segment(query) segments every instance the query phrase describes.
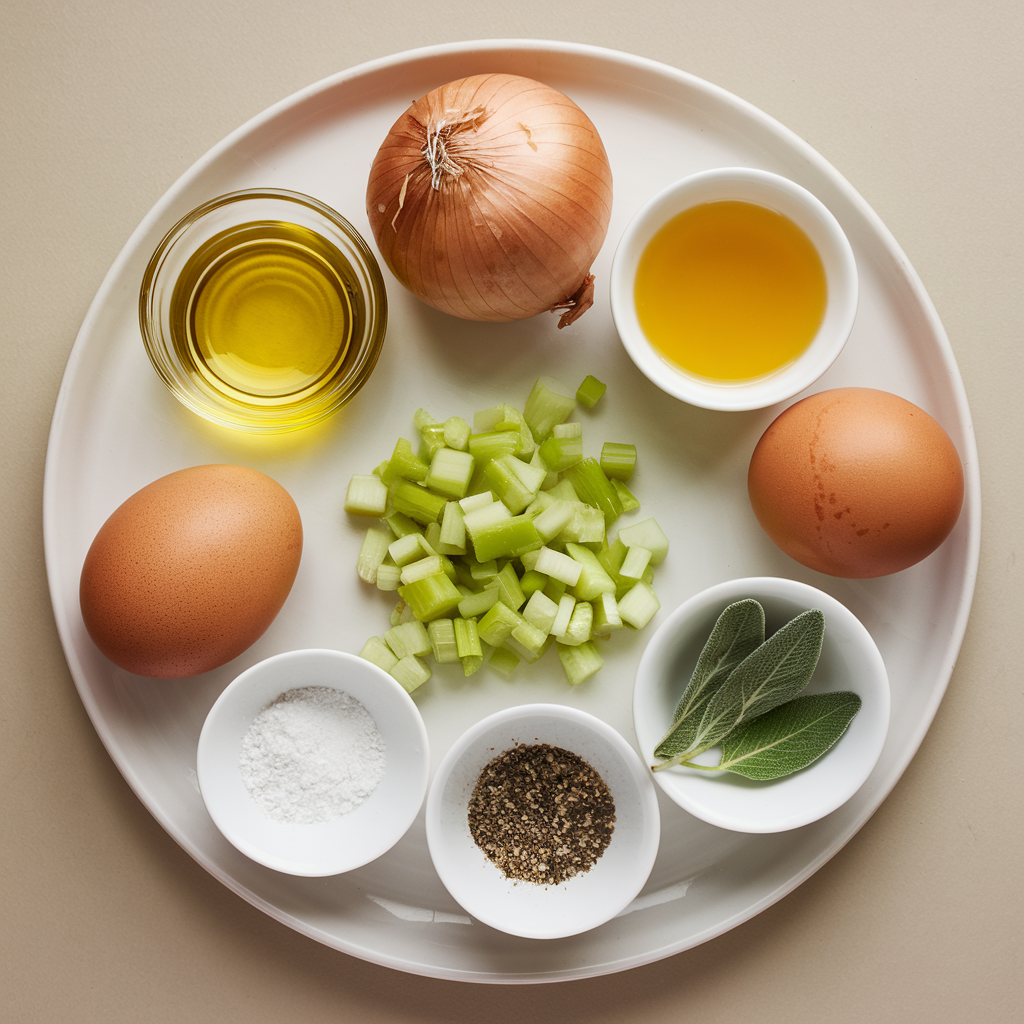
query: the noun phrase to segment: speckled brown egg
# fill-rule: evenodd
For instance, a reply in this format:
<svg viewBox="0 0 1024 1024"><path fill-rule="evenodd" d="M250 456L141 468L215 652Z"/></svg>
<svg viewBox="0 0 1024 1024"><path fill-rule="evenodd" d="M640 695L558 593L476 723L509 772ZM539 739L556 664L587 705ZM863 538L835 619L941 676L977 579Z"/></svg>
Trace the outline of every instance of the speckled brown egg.
<svg viewBox="0 0 1024 1024"><path fill-rule="evenodd" d="M934 551L950 533L959 516L964 494L964 474L957 451L943 428L919 407L889 392L862 388L842 388L816 394L789 407L769 426L756 446L748 470L748 492L755 515L770 538L786 553L810 568L838 577L865 578L891 574L913 565Z"/></svg>
<svg viewBox="0 0 1024 1024"><path fill-rule="evenodd" d="M94 642L109 659L126 670L150 677L179 678L214 669L241 654L266 631L288 596L298 569L302 547L302 525L296 505L286 490L268 476L243 466L207 465L185 469L160 478L128 498L101 527L86 556L80 582L80 603L85 625Z"/></svg>

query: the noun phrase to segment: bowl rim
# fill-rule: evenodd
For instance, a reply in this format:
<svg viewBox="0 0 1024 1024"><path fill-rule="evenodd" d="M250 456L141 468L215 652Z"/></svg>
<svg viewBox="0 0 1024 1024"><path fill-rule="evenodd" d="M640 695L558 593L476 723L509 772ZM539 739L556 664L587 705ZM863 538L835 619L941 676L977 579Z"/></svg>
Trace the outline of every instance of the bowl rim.
<svg viewBox="0 0 1024 1024"><path fill-rule="evenodd" d="M203 804L217 829L232 846L251 860L282 873L304 877L326 877L348 872L376 860L394 846L407 832L421 811L429 782L430 755L427 729L418 707L400 683L378 666L356 655L330 648L302 648L271 655L239 673L221 692L207 714L197 743L196 776ZM402 813L391 816L379 828L380 840L361 856L353 857L344 844L339 843L337 857L317 861L307 860L302 867L296 860L267 851L225 816L221 784L214 780L220 773L213 762L217 752L216 744L224 742L223 731L230 727L225 720L255 680L261 680L271 672L271 678L287 666L314 659L362 671L398 715L404 716L405 724L417 738L417 747L403 750L403 786L409 798ZM321 825L279 823L283 829L324 828L344 829L347 816ZM365 705L363 698L354 694L339 680L336 684L322 681L305 684L327 686L348 693ZM295 688L283 679L275 685L279 694ZM383 735L388 727L377 715L371 715ZM379 786L360 806L367 805L380 790ZM260 709L275 699L275 693L261 702ZM389 758L386 773L397 763Z"/></svg>
<svg viewBox="0 0 1024 1024"><path fill-rule="evenodd" d="M871 692L874 729L857 772L832 789L830 798L815 804L804 813L766 817L756 821L744 820L692 796L687 789L686 780L697 776L671 769L653 774L656 782L668 798L688 813L713 825L733 831L760 834L788 831L814 822L842 806L864 785L878 763L887 735L891 703L890 685L884 661L873 638L854 613L837 599L809 584L783 577L760 576L723 581L695 594L675 608L650 638L637 667L633 693L633 719L638 741L641 745L657 743L645 722L656 682L654 670L692 618L717 606L723 609L730 603L749 597L759 601L774 598L793 601L806 608L819 607L828 617L841 618L871 668L871 678L864 686ZM796 774L809 773L825 762L816 760ZM763 784L770 786L792 776Z"/></svg>
<svg viewBox="0 0 1024 1024"><path fill-rule="evenodd" d="M787 400L814 384L838 358L854 326L859 296L858 270L852 247L836 217L814 194L793 180L760 168L724 166L701 171L676 180L648 199L637 211L621 235L613 257L609 285L612 316L623 347L639 370L663 391L692 405L718 411L746 411L765 408ZM718 382L687 373L657 352L644 334L637 317L633 297L633 284L639 258L651 238L670 218L694 206L723 199L736 199L774 209L795 221L807 234L815 233L814 244L826 266L829 287L824 326L797 359L766 375L748 380Z"/></svg>
<svg viewBox="0 0 1024 1024"><path fill-rule="evenodd" d="M432 863L447 891L466 912L482 923L508 934L534 939L557 939L583 933L605 924L628 906L642 889L650 875L659 851L661 826L657 792L649 770L633 747L620 732L600 718L570 705L536 702L502 709L477 721L463 732L447 752L436 770L427 795L425 814L427 844ZM457 881L458 875L443 855L442 846L445 831L441 818L446 786L455 768L483 736L496 727L533 718L546 718L567 721L588 731L610 748L636 782L641 798L641 829L634 860L636 885L628 888L625 896L609 903L600 917L580 927L570 924L558 930L513 929L498 915L472 901L463 902L462 891L449 885Z"/></svg>

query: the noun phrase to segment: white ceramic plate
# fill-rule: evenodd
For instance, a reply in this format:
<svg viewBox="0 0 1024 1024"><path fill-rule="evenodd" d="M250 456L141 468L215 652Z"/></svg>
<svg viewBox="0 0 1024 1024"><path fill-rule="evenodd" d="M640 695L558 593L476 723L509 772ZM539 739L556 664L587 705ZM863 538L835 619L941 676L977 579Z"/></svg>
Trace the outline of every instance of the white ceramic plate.
<svg viewBox="0 0 1024 1024"><path fill-rule="evenodd" d="M830 858L864 823L898 779L924 736L948 682L966 626L978 559L980 510L976 453L965 395L948 342L920 281L881 222L845 180L806 144L766 115L726 92L672 68L625 54L580 45L508 40L452 44L374 61L314 85L256 117L204 156L152 209L114 263L86 317L65 372L54 417L46 467L44 521L48 575L56 620L73 677L99 735L130 785L169 833L216 878L275 918L321 942L380 964L430 976L478 982L542 982L599 975L647 963L704 941L746 920L787 893ZM428 857L422 815L392 851L364 868L325 881L286 877L247 859L221 836L206 812L195 781L196 746L205 715L226 683L249 665L283 650L318 647L354 652L388 624L389 601L361 585L353 568L362 526L341 512L346 481L385 459L420 405L440 418L473 412L504 400L521 403L539 373L577 383L589 372L611 384L595 411L581 414L588 453L605 440L637 442L640 464L631 486L670 536L673 550L658 571L657 587L665 612L711 584L742 576L787 576L811 583L846 604L871 632L886 662L892 689L892 721L883 754L867 783L840 810L805 828L773 835L743 835L704 824L662 799L662 853L642 894L616 920L583 935L542 943L508 936L471 922L443 888ZM595 265L597 304L574 326L558 333L552 315L514 324L484 325L444 317L413 299L385 272L391 305L388 338L374 376L352 403L324 425L275 440L246 437L204 423L179 404L152 373L136 321L138 289L146 262L164 232L185 212L214 195L245 187L274 186L309 193L338 210L369 238L363 195L369 165L387 130L412 99L448 80L483 71L517 72L560 87L587 111L605 140L615 181L615 206L607 241ZM958 527L938 551L909 571L877 580L845 581L822 576L788 559L763 535L746 501L745 477L752 446L780 408L731 415L688 407L660 391L635 369L616 337L608 306L608 274L616 240L641 204L671 181L702 169L727 165L760 167L789 177L817 195L838 219L854 248L862 287L857 322L843 353L814 389L853 385L885 388L921 405L949 431L966 465L967 497ZM294 589L282 613L261 640L237 660L200 678L176 681L147 681L112 668L85 634L78 606L78 576L90 540L109 513L138 488L169 471L207 462L239 462L269 473L292 493L303 517L306 548ZM619 634L605 646L606 668L583 685L570 689L555 658L505 681L482 671L467 682L458 671L438 671L418 695L435 766L457 737L485 715L517 703L562 702L588 710L632 739L630 687L647 634Z"/></svg>

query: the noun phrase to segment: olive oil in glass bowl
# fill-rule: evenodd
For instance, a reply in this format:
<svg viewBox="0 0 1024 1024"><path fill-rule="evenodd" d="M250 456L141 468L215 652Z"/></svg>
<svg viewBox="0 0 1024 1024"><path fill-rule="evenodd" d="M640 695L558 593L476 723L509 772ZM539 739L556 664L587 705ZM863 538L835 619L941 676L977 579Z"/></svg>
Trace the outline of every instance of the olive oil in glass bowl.
<svg viewBox="0 0 1024 1024"><path fill-rule="evenodd" d="M304 427L336 411L362 387L376 364L386 331L387 305L383 280L373 255L357 231L339 214L311 197L274 188L234 192L211 200L185 216L165 236L147 266L140 295L140 323L147 352L161 379L184 405L215 423L255 433L278 433Z"/></svg>

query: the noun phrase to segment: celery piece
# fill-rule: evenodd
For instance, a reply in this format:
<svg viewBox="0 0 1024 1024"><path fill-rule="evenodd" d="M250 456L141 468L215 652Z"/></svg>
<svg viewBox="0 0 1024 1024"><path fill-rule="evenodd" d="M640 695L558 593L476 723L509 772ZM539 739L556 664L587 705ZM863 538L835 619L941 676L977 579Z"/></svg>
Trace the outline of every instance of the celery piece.
<svg viewBox="0 0 1024 1024"><path fill-rule="evenodd" d="M516 461L513 456L503 456L486 463L483 471L485 481L498 499L514 514L521 512L533 499L535 492L530 490L513 470L510 461Z"/></svg>
<svg viewBox="0 0 1024 1024"><path fill-rule="evenodd" d="M481 586L486 586L492 582L496 576L498 571L497 562L493 559L481 562L467 556L465 561L469 568L470 576L474 585Z"/></svg>
<svg viewBox="0 0 1024 1024"><path fill-rule="evenodd" d="M379 477L371 474L355 474L351 478L347 488L344 503L344 510L352 515L382 516L385 512L387 507L388 490Z"/></svg>
<svg viewBox="0 0 1024 1024"><path fill-rule="evenodd" d="M602 397L606 390L607 385L592 375L587 375L577 390L576 395L577 401L589 409L594 407L599 399Z"/></svg>
<svg viewBox="0 0 1024 1024"><path fill-rule="evenodd" d="M424 578L446 572L442 560L442 556L435 554L408 563L402 567L400 576L402 584L409 584Z"/></svg>
<svg viewBox="0 0 1024 1024"><path fill-rule="evenodd" d="M402 583L402 570L396 565L391 565L386 562L377 568L377 579L374 581L377 585L377 590L392 591L398 590Z"/></svg>
<svg viewBox="0 0 1024 1024"><path fill-rule="evenodd" d="M429 463L438 450L445 449L444 429L442 424L434 423L420 428L421 443L419 456Z"/></svg>
<svg viewBox="0 0 1024 1024"><path fill-rule="evenodd" d="M660 608L660 603L655 593L649 584L641 580L634 585L618 602L618 610L620 617L623 621L637 629L643 629Z"/></svg>
<svg viewBox="0 0 1024 1024"><path fill-rule="evenodd" d="M386 470L382 474L382 480L389 487L399 479L417 482L421 482L426 479L429 468L426 462L413 453L411 443L403 438L399 438L396 444Z"/></svg>
<svg viewBox="0 0 1024 1024"><path fill-rule="evenodd" d="M437 425L439 421L434 418L428 411L421 407L417 409L413 415L413 422L416 429L421 431L425 427L433 425Z"/></svg>
<svg viewBox="0 0 1024 1024"><path fill-rule="evenodd" d="M567 628L571 619L572 613L576 603L576 599L572 596L568 594L564 594L559 600L558 607L555 619L549 631L551 635L557 638L563 638Z"/></svg>
<svg viewBox="0 0 1024 1024"><path fill-rule="evenodd" d="M550 599L542 591L538 590L532 593L521 613L524 619L537 629L541 630L546 634L550 633L558 611L558 603Z"/></svg>
<svg viewBox="0 0 1024 1024"><path fill-rule="evenodd" d="M582 544L595 545L599 548L604 542L606 537L606 527L603 513L595 507L579 503L574 509L571 517L563 529L555 538L555 544L566 544L570 542Z"/></svg>
<svg viewBox="0 0 1024 1024"><path fill-rule="evenodd" d="M559 639L559 643L571 646L577 646L591 639L593 624L593 607L591 603L586 601L578 601L573 608L571 616L564 633Z"/></svg>
<svg viewBox="0 0 1024 1024"><path fill-rule="evenodd" d="M477 594L467 594L459 603L459 614L465 619L473 619L491 610L498 602L501 593L496 586L486 587Z"/></svg>
<svg viewBox="0 0 1024 1024"><path fill-rule="evenodd" d="M541 488L532 501L523 512L536 518L558 500L554 498L548 493Z"/></svg>
<svg viewBox="0 0 1024 1024"><path fill-rule="evenodd" d="M423 535L426 543L433 551L439 553L438 548L440 540L440 524L436 521L426 525Z"/></svg>
<svg viewBox="0 0 1024 1024"><path fill-rule="evenodd" d="M488 665L506 679L511 676L520 663L520 658L512 651L505 647L500 647L493 650L488 660Z"/></svg>
<svg viewBox="0 0 1024 1024"><path fill-rule="evenodd" d="M589 457L565 470L565 478L569 480L583 502L601 509L608 524L614 521L622 512L622 505L610 482L603 472L597 460Z"/></svg>
<svg viewBox="0 0 1024 1024"><path fill-rule="evenodd" d="M510 561L500 570L495 578L500 597L498 598L514 610L518 610L522 606L526 599L519 582L518 577Z"/></svg>
<svg viewBox="0 0 1024 1024"><path fill-rule="evenodd" d="M426 622L454 611L463 598L454 584L445 573L441 572L411 582L400 587L398 593L407 603L416 617L422 622Z"/></svg>
<svg viewBox="0 0 1024 1024"><path fill-rule="evenodd" d="M542 442L539 448L540 456L547 468L553 472L561 472L580 462L583 457L582 436L560 438L552 435Z"/></svg>
<svg viewBox="0 0 1024 1024"><path fill-rule="evenodd" d="M479 633L477 621L473 619L458 618L453 620L454 630L458 654L460 658L475 657L482 657L481 637Z"/></svg>
<svg viewBox="0 0 1024 1024"><path fill-rule="evenodd" d="M399 568L425 557L438 553L431 547L423 534L415 533L394 540L388 547L388 554Z"/></svg>
<svg viewBox="0 0 1024 1024"><path fill-rule="evenodd" d="M434 451L425 483L428 488L451 499L460 499L465 496L473 472L474 458L471 454L441 446Z"/></svg>
<svg viewBox="0 0 1024 1024"><path fill-rule="evenodd" d="M605 442L602 447L600 459L600 467L605 476L611 479L617 479L624 482L629 480L635 468L637 454L635 445L625 443Z"/></svg>
<svg viewBox="0 0 1024 1024"><path fill-rule="evenodd" d="M526 457L524 456L532 455L536 452L537 446L530 428L525 421L520 424L519 431L519 441L515 455Z"/></svg>
<svg viewBox="0 0 1024 1024"><path fill-rule="evenodd" d="M605 664L593 642L585 642L577 646L558 645L558 654L568 681L573 685L577 685L598 671Z"/></svg>
<svg viewBox="0 0 1024 1024"><path fill-rule="evenodd" d="M547 632L541 630L522 618L513 628L508 640L514 641L523 649L530 655L539 657L542 652L548 637Z"/></svg>
<svg viewBox="0 0 1024 1024"><path fill-rule="evenodd" d="M623 624L619 615L616 598L613 593L603 593L593 601L594 614L593 623L593 633L597 636L608 637L614 631L622 628Z"/></svg>
<svg viewBox="0 0 1024 1024"><path fill-rule="evenodd" d="M428 636L435 661L439 664L452 663L459 661L453 621L449 618L438 618L431 621L427 626Z"/></svg>
<svg viewBox="0 0 1024 1024"><path fill-rule="evenodd" d="M525 597L529 597L534 593L543 590L549 578L533 569L534 570L527 570L520 579L520 586L523 591Z"/></svg>
<svg viewBox="0 0 1024 1024"><path fill-rule="evenodd" d="M531 518L521 514L479 529L475 533L471 533L476 558L481 561L499 558L515 558L540 547L543 543Z"/></svg>
<svg viewBox="0 0 1024 1024"><path fill-rule="evenodd" d="M489 505L494 503L494 495L489 491L482 491L482 492L471 494L464 498L459 500L459 505L464 513L468 513Z"/></svg>
<svg viewBox="0 0 1024 1024"><path fill-rule="evenodd" d="M579 502L580 498L570 481L563 477L553 486L547 489L547 493L555 498L572 502Z"/></svg>
<svg viewBox="0 0 1024 1024"><path fill-rule="evenodd" d="M467 656L461 659L465 677L473 675L481 667L483 660L483 656Z"/></svg>
<svg viewBox="0 0 1024 1024"><path fill-rule="evenodd" d="M468 451L481 463L485 463L490 460L501 456L514 454L519 443L519 431L492 431L485 433L473 433L468 440Z"/></svg>
<svg viewBox="0 0 1024 1024"><path fill-rule="evenodd" d="M479 621L479 634L481 639L494 646L500 646L511 634L513 629L523 619L518 613L499 600L491 608Z"/></svg>
<svg viewBox="0 0 1024 1024"><path fill-rule="evenodd" d="M395 625L384 633L383 640L400 660L410 654L424 656L430 652L431 648L426 628L423 623L417 620L413 620Z"/></svg>
<svg viewBox="0 0 1024 1024"><path fill-rule="evenodd" d="M390 671L391 675L400 683L407 692L411 693L429 679L432 673L428 665L415 655L409 654L401 659Z"/></svg>
<svg viewBox="0 0 1024 1024"><path fill-rule="evenodd" d="M388 553L388 547L392 540L392 536L389 530L382 529L375 527L368 527L358 553L356 566L359 577L369 583L375 583L379 567L383 562Z"/></svg>
<svg viewBox="0 0 1024 1024"><path fill-rule="evenodd" d="M572 519L575 511L574 506L569 502L562 499L555 499L535 518L534 522L538 533L545 542L549 541L561 533Z"/></svg>
<svg viewBox="0 0 1024 1024"><path fill-rule="evenodd" d="M648 549L638 546L629 546L620 571L623 576L639 581L651 560L652 554Z"/></svg>
<svg viewBox="0 0 1024 1024"><path fill-rule="evenodd" d="M637 546L645 548L651 551L650 565L655 566L661 564L667 554L669 547L669 542L667 537L654 519L651 518L618 530L618 539L627 546Z"/></svg>
<svg viewBox="0 0 1024 1024"><path fill-rule="evenodd" d="M581 601L591 601L601 593L614 592L616 588L615 583L591 549L570 542L566 547L566 553L583 567L576 583L572 585L572 595Z"/></svg>
<svg viewBox="0 0 1024 1024"><path fill-rule="evenodd" d="M570 586L575 586L578 582L584 566L567 554L560 552L548 547L541 547L538 552L536 562L530 567L561 581Z"/></svg>
<svg viewBox="0 0 1024 1024"><path fill-rule="evenodd" d="M453 416L448 418L444 423L443 428L444 441L447 447L464 452L468 449L468 443L472 430L465 419Z"/></svg>
<svg viewBox="0 0 1024 1024"><path fill-rule="evenodd" d="M623 512L629 512L640 508L640 502L620 480L612 478L611 482L612 486L618 496L623 508Z"/></svg>
<svg viewBox="0 0 1024 1024"><path fill-rule="evenodd" d="M417 522L424 525L438 520L447 502L443 496L434 494L415 483L402 479L391 485L391 500L395 509Z"/></svg>
<svg viewBox="0 0 1024 1024"><path fill-rule="evenodd" d="M564 422L566 423L556 424L552 429L552 437L558 439L582 438L582 424L578 421Z"/></svg>
<svg viewBox="0 0 1024 1024"><path fill-rule="evenodd" d="M407 516L397 511L393 511L385 516L384 520L397 538L401 538L414 533L422 533L422 527Z"/></svg>
<svg viewBox="0 0 1024 1024"><path fill-rule="evenodd" d="M464 514L458 502L450 500L446 505L440 526L438 543L436 547L439 553L449 555L464 555L466 551L466 533L464 523Z"/></svg>
<svg viewBox="0 0 1024 1024"><path fill-rule="evenodd" d="M563 581L548 577L543 590L544 595L557 603L565 593L568 585Z"/></svg>
<svg viewBox="0 0 1024 1024"><path fill-rule="evenodd" d="M536 382L527 399L524 411L524 418L538 443L543 441L550 433L554 425L565 421L575 408L576 401L559 382L547 377L541 377Z"/></svg>
<svg viewBox="0 0 1024 1024"><path fill-rule="evenodd" d="M535 497L546 477L546 470L542 467L532 465L514 456L509 456L506 464L512 473L516 476L531 495L531 501Z"/></svg>
<svg viewBox="0 0 1024 1024"><path fill-rule="evenodd" d="M511 518L512 514L504 503L499 501L494 501L464 513L464 526L471 540L475 540L477 532L490 527L504 520Z"/></svg>
<svg viewBox="0 0 1024 1024"><path fill-rule="evenodd" d="M361 657L388 672L397 664L399 660L383 640L376 635L368 639L360 652Z"/></svg>
<svg viewBox="0 0 1024 1024"><path fill-rule="evenodd" d="M483 433L489 433L494 431L498 424L504 420L505 416L503 405L498 405L487 409L476 412L473 417L473 432L478 434Z"/></svg>
<svg viewBox="0 0 1024 1024"><path fill-rule="evenodd" d="M539 468L545 470L545 476L538 494L537 498L542 494L546 494L549 489L558 484L559 474L548 469L541 456L539 447L536 447L532 455L530 464Z"/></svg>

